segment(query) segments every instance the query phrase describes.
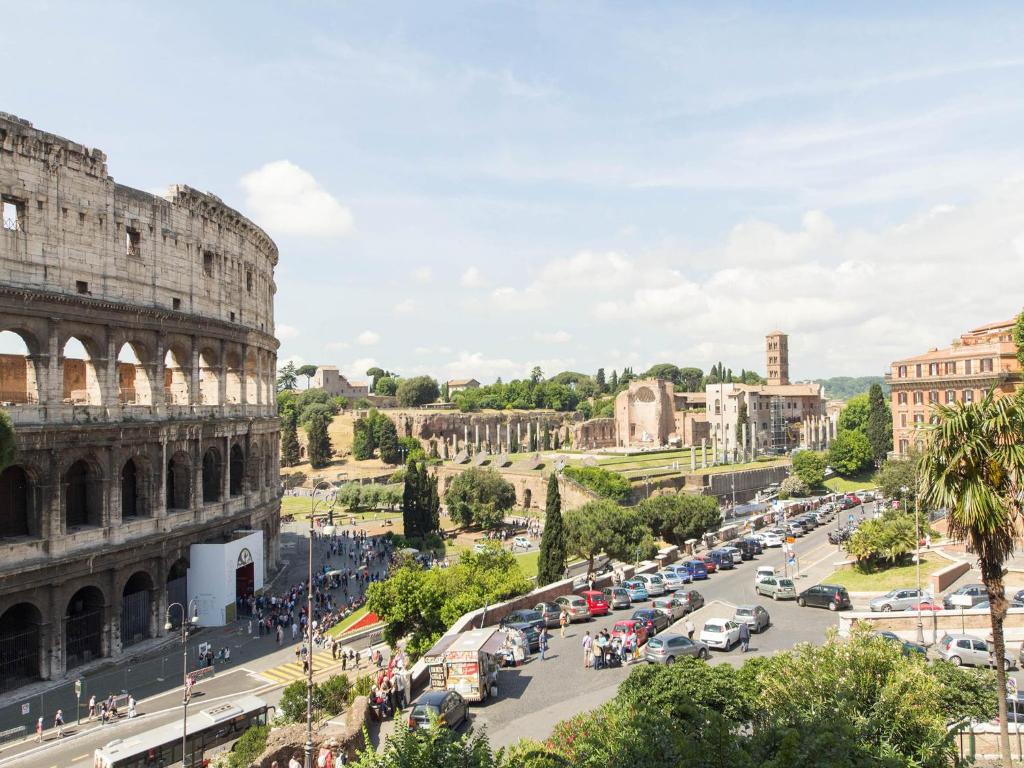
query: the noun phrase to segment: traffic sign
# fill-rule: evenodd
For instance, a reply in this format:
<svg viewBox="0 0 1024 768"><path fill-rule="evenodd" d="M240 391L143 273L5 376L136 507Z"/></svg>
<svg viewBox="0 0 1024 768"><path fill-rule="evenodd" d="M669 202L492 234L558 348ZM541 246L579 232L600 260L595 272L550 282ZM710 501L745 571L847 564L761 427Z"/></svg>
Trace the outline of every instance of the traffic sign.
<svg viewBox="0 0 1024 768"><path fill-rule="evenodd" d="M789 561L788 559L788 564L792 566L796 564L796 560L795 556L790 556Z"/></svg>
<svg viewBox="0 0 1024 768"><path fill-rule="evenodd" d="M81 697L82 685L82 679L76 679L74 686L75 693L77 697Z"/></svg>
<svg viewBox="0 0 1024 768"><path fill-rule="evenodd" d="M1018 685L1016 679L1012 677L1008 677L1006 681L1006 686L1008 694L1012 696L1016 696L1018 689Z"/></svg>
<svg viewBox="0 0 1024 768"><path fill-rule="evenodd" d="M856 517L852 513L848 515L848 522L852 523Z"/></svg>
<svg viewBox="0 0 1024 768"><path fill-rule="evenodd" d="M795 541L795 537L789 536L786 539L787 544L793 544Z"/></svg>

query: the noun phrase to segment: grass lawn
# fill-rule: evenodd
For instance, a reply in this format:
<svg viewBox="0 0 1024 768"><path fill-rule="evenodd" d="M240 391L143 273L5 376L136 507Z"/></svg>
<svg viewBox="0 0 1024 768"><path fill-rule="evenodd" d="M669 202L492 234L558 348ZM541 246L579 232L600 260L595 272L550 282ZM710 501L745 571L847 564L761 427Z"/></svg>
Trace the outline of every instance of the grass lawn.
<svg viewBox="0 0 1024 768"><path fill-rule="evenodd" d="M537 574L538 570L539 550L523 553L516 555L516 559L522 571L527 578L535 578Z"/></svg>
<svg viewBox="0 0 1024 768"><path fill-rule="evenodd" d="M823 579L822 583L834 584L844 586L852 592L887 592L892 589L903 587L910 587L916 584L916 564L910 564L893 567L874 573L862 573L852 565L844 566ZM950 564L947 560L940 557L923 557L921 563L921 571L922 583L931 574Z"/></svg>
<svg viewBox="0 0 1024 768"><path fill-rule="evenodd" d="M342 523L347 524L349 518L354 516L358 523L364 523L389 519L401 519L401 512L395 511L374 510L353 512L336 505L334 513L336 523ZM311 505L310 498L285 496L281 501L281 514L293 514L297 520L307 519ZM323 504L319 503L317 507L317 516L327 510Z"/></svg>
<svg viewBox="0 0 1024 768"><path fill-rule="evenodd" d="M334 626L327 630L328 635L336 636L341 634L349 627L361 619L367 612L367 607L364 605L356 610L349 616Z"/></svg>
<svg viewBox="0 0 1024 768"><path fill-rule="evenodd" d="M875 471L871 470L848 478L838 477L833 477L825 481L825 485L830 491L847 493L865 488L872 488L876 486Z"/></svg>

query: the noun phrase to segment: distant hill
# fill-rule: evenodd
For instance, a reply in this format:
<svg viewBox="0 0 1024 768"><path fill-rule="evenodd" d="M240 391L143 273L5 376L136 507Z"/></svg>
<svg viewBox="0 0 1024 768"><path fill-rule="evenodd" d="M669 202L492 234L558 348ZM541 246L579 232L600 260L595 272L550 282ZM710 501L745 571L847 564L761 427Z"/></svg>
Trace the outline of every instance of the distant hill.
<svg viewBox="0 0 1024 768"><path fill-rule="evenodd" d="M883 391L888 397L889 388L885 383L882 376L868 376L856 377L840 376L826 379L817 379L813 381L822 385L828 398L846 400L856 395L867 392L872 384L877 383L882 385Z"/></svg>

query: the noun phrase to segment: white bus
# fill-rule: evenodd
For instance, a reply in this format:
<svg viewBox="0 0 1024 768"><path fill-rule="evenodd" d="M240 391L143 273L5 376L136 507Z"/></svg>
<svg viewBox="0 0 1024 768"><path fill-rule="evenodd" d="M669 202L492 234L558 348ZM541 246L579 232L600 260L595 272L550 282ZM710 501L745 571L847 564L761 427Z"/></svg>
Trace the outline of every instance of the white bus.
<svg viewBox="0 0 1024 768"><path fill-rule="evenodd" d="M94 768L163 768L181 763L185 768L199 768L205 764L204 757L206 751L239 738L250 726L267 724L269 706L263 700L251 695L244 695L235 700L190 713L188 719L187 750L186 760L182 761L182 723L177 722L152 729L140 734L112 741L94 751Z"/></svg>

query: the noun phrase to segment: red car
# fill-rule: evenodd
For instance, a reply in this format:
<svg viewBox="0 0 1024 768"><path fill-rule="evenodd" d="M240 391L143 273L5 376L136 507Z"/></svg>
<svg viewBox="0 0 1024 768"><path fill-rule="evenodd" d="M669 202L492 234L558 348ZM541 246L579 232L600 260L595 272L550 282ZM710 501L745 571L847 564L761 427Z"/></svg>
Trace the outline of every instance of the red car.
<svg viewBox="0 0 1024 768"><path fill-rule="evenodd" d="M941 603L937 604L927 602L923 602L919 604L914 604L905 609L907 611L911 611L915 612L919 610L926 611L939 611L944 610L944 607Z"/></svg>
<svg viewBox="0 0 1024 768"><path fill-rule="evenodd" d="M713 559L705 555L697 555L696 558L697 559L704 563L707 573L710 574L715 573L717 569L717 566Z"/></svg>
<svg viewBox="0 0 1024 768"><path fill-rule="evenodd" d="M579 594L587 601L591 617L607 615L610 609L606 595L600 591L594 590L586 590Z"/></svg>
<svg viewBox="0 0 1024 768"><path fill-rule="evenodd" d="M627 619L616 622L612 629L611 634L612 637L618 637L624 640L631 628L637 635L638 645L641 645L647 642L647 638L648 631L644 624L636 620L630 619Z"/></svg>

